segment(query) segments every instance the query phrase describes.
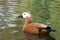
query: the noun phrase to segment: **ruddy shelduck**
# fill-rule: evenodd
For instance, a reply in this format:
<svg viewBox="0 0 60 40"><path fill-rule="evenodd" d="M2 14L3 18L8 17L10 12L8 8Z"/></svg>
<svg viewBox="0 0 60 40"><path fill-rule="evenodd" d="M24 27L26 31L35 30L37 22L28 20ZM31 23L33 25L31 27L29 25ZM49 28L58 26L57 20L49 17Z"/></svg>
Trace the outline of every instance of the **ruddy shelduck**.
<svg viewBox="0 0 60 40"><path fill-rule="evenodd" d="M50 29L52 28L48 26L41 23L32 22L32 20L31 16L32 16L30 12L23 12L22 14L23 15L17 16L21 18L21 17L25 19L25 23L23 27L23 32L29 33L32 34L37 34L40 38L40 35L46 35L50 33L50 32L54 30Z"/></svg>

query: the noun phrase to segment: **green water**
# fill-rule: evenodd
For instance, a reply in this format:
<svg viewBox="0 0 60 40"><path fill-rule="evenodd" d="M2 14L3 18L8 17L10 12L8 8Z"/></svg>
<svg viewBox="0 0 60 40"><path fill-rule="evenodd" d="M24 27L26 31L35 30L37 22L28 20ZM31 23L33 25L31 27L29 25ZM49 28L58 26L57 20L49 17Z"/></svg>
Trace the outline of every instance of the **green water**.
<svg viewBox="0 0 60 40"><path fill-rule="evenodd" d="M51 32L50 35L57 40L60 40L60 0L8 0L10 1L6 0L0 0L0 40L26 40L24 33L22 32L22 28L24 23L24 19L17 18L17 16L21 14L22 12L30 10L31 14L33 15L32 18L34 22L37 22L42 23L48 25L52 27L52 29L55 29L57 31L55 32Z"/></svg>

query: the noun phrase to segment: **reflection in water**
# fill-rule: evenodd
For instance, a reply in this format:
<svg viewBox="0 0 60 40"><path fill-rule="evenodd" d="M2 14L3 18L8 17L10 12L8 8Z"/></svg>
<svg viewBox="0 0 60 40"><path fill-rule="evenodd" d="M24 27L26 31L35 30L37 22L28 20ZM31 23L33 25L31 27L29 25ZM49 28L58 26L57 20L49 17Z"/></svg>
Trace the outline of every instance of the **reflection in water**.
<svg viewBox="0 0 60 40"><path fill-rule="evenodd" d="M14 8L10 7L8 11L9 12L14 12Z"/></svg>
<svg viewBox="0 0 60 40"><path fill-rule="evenodd" d="M17 25L13 24L7 24L9 28L10 27L15 27Z"/></svg>
<svg viewBox="0 0 60 40"><path fill-rule="evenodd" d="M5 29L7 27L5 26L1 23L0 25L0 29Z"/></svg>
<svg viewBox="0 0 60 40"><path fill-rule="evenodd" d="M4 7L4 5L0 5L0 10L4 11L2 10Z"/></svg>
<svg viewBox="0 0 60 40"><path fill-rule="evenodd" d="M0 28L1 29L5 29L7 27L3 26L1 27Z"/></svg>
<svg viewBox="0 0 60 40"><path fill-rule="evenodd" d="M0 34L2 33L1 31Z"/></svg>
<svg viewBox="0 0 60 40"><path fill-rule="evenodd" d="M2 21L1 18L0 21Z"/></svg>
<svg viewBox="0 0 60 40"><path fill-rule="evenodd" d="M9 20L8 19L4 19L4 21L9 22Z"/></svg>
<svg viewBox="0 0 60 40"><path fill-rule="evenodd" d="M19 31L15 30L8 33L13 34L14 34L18 32Z"/></svg>
<svg viewBox="0 0 60 40"><path fill-rule="evenodd" d="M3 15L1 11L0 13L0 16L5 16L4 13Z"/></svg>
<svg viewBox="0 0 60 40"><path fill-rule="evenodd" d="M12 21L16 19L12 17L9 17L8 20L12 20Z"/></svg>
<svg viewBox="0 0 60 40"><path fill-rule="evenodd" d="M18 32L20 31L18 31L19 27L15 27L16 25L17 24L13 24L13 20L14 21L17 19L15 17L19 15L14 11L19 11L14 9L18 9L18 5L19 7L18 3L19 5L18 0L0 0L0 40L20 40L20 39L22 40L23 37L23 36L21 36L22 38L20 38L20 35L19 33L22 31ZM16 4L17 4L17 5L16 6ZM1 26L1 24L2 24L2 25ZM22 34L22 33L21 32L21 34Z"/></svg>
<svg viewBox="0 0 60 40"><path fill-rule="evenodd" d="M46 34L46 40L55 40L57 39L53 38L49 33L47 36Z"/></svg>
<svg viewBox="0 0 60 40"><path fill-rule="evenodd" d="M12 14L12 16L16 16L15 17L19 16L19 14Z"/></svg>
<svg viewBox="0 0 60 40"><path fill-rule="evenodd" d="M8 12L15 12L12 10L8 10Z"/></svg>
<svg viewBox="0 0 60 40"><path fill-rule="evenodd" d="M14 33L19 32L15 30L14 32L13 30Z"/></svg>

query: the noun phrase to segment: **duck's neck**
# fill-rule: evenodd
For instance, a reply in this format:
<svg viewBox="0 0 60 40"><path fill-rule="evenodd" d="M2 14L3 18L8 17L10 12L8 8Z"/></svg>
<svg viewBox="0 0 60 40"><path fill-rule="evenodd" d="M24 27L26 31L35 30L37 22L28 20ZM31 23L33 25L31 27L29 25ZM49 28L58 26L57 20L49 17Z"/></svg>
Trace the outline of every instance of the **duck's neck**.
<svg viewBox="0 0 60 40"><path fill-rule="evenodd" d="M29 17L28 16L25 20L25 24L28 24L32 22L32 19Z"/></svg>

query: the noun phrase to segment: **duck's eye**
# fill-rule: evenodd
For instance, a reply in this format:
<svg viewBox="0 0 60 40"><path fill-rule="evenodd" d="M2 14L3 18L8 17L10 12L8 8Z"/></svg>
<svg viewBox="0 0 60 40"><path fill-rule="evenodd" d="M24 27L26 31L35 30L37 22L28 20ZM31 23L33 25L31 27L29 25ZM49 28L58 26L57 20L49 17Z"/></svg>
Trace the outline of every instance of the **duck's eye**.
<svg viewBox="0 0 60 40"><path fill-rule="evenodd" d="M24 15L25 15L25 14L24 13Z"/></svg>

